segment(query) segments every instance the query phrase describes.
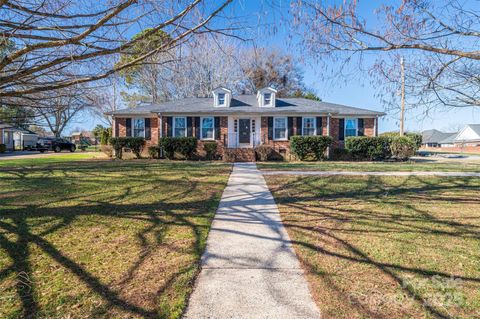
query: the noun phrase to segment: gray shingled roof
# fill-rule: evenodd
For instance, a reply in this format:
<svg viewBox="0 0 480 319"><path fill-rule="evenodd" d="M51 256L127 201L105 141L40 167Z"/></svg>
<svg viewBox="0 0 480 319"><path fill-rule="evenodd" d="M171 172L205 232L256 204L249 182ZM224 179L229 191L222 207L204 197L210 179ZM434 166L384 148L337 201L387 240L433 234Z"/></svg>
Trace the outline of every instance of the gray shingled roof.
<svg viewBox="0 0 480 319"><path fill-rule="evenodd" d="M470 124L468 125L476 134L480 135L480 124Z"/></svg>
<svg viewBox="0 0 480 319"><path fill-rule="evenodd" d="M152 113L175 114L274 114L326 114L352 116L382 116L386 113L337 104L317 101L301 98L276 98L276 107L258 107L258 103L255 95L240 95L232 97L230 107L213 107L213 98L189 98L157 104L148 104L133 108L115 111L107 114L114 115L131 115L136 114L140 115Z"/></svg>
<svg viewBox="0 0 480 319"><path fill-rule="evenodd" d="M447 144L450 139L451 139L453 144L453 139L455 138L458 133L449 133L438 131L440 130L430 129L432 130L427 130L422 132L422 142L423 144L438 143L442 143Z"/></svg>

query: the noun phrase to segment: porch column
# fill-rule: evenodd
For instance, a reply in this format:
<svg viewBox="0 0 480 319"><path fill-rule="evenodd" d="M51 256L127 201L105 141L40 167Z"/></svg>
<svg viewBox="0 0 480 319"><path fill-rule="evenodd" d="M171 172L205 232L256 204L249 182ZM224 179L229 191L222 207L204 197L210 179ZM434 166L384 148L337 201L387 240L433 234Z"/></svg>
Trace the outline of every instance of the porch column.
<svg viewBox="0 0 480 319"><path fill-rule="evenodd" d="M329 113L327 117L327 136L331 136L330 127L330 123L331 113ZM330 145L327 149L327 158L330 158L330 150L331 146Z"/></svg>

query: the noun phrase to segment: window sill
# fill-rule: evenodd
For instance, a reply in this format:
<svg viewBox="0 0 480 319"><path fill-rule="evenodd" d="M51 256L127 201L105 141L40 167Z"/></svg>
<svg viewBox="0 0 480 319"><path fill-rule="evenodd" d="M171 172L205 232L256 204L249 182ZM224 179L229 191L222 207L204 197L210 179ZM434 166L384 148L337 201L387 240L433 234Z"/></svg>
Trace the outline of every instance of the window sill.
<svg viewBox="0 0 480 319"><path fill-rule="evenodd" d="M273 141L288 141L288 139L287 138L275 139L274 137Z"/></svg>
<svg viewBox="0 0 480 319"><path fill-rule="evenodd" d="M200 138L201 141L215 141L215 139L213 138Z"/></svg>

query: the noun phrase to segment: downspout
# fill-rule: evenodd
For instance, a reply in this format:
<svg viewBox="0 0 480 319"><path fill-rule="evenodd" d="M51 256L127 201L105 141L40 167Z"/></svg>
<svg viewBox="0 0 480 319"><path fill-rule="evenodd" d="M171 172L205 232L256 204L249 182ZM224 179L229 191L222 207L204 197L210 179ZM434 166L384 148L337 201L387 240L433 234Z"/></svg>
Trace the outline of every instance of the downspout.
<svg viewBox="0 0 480 319"><path fill-rule="evenodd" d="M327 136L331 136L330 131L330 123L331 113L328 113L327 118ZM330 147L331 149L330 145L327 149L327 158L330 158Z"/></svg>
<svg viewBox="0 0 480 319"><path fill-rule="evenodd" d="M374 121L374 136L376 137L378 134L378 115L377 115Z"/></svg>
<svg viewBox="0 0 480 319"><path fill-rule="evenodd" d="M159 144L160 146L160 141L163 136L163 116L159 113L157 113L157 116L159 116ZM163 150L164 149L160 148L160 158L164 157L163 156Z"/></svg>

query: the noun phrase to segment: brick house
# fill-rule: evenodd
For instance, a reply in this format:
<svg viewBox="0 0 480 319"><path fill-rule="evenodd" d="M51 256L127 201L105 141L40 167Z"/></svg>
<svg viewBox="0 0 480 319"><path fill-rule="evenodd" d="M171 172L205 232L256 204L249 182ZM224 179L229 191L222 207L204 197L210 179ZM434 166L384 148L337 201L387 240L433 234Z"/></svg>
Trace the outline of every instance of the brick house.
<svg viewBox="0 0 480 319"><path fill-rule="evenodd" d="M255 95L232 95L230 90L221 87L214 90L210 98L189 98L157 104L142 105L136 108L126 109L108 113L113 116L113 137L134 136L145 137L147 146L158 144L159 138L166 136L193 136L199 139L198 148L201 153L203 141L217 141L220 153L226 148L253 152L253 148L263 144L270 145L281 153L289 150L289 137L295 135L328 135L334 138L334 147L342 147L346 136L376 136L378 132L378 118L385 113L358 108L300 98L276 98L276 89L268 88L262 89Z"/></svg>

